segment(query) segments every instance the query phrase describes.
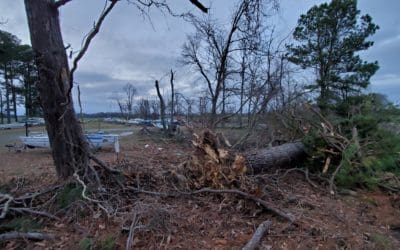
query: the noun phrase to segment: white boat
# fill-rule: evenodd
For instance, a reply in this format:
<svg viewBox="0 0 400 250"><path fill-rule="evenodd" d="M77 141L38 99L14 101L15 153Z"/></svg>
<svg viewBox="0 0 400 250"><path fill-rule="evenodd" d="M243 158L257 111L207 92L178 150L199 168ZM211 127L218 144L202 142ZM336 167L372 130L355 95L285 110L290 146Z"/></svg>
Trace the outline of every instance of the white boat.
<svg viewBox="0 0 400 250"><path fill-rule="evenodd" d="M97 133L85 134L91 147L94 148L100 148L104 146L113 145L118 141L119 137L119 135L115 134L107 134L101 132Z"/></svg>
<svg viewBox="0 0 400 250"><path fill-rule="evenodd" d="M28 147L31 148L37 148L35 147L42 148L50 148L50 145L48 135L43 133L32 133L31 135L27 136L21 136L19 137L22 143Z"/></svg>
<svg viewBox="0 0 400 250"><path fill-rule="evenodd" d="M100 148L104 146L115 145L119 140L119 135L115 134L93 133L89 133L91 134L86 134L86 138L88 139L89 145L93 148ZM22 143L28 147L31 148L50 148L50 145L48 135L43 133L32 133L31 135L27 136L21 136L19 137Z"/></svg>
<svg viewBox="0 0 400 250"><path fill-rule="evenodd" d="M21 128L25 127L25 123L11 123L9 124L0 124L0 129L8 129Z"/></svg>

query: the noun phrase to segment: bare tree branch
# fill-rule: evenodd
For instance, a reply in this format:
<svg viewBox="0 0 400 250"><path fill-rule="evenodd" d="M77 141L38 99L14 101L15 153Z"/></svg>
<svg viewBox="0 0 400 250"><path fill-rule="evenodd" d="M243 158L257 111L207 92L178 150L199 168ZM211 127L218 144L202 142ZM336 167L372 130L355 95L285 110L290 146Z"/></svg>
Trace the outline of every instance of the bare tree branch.
<svg viewBox="0 0 400 250"><path fill-rule="evenodd" d="M56 2L54 2L53 6L55 7L53 8L58 8L66 4L71 1L73 0L60 0Z"/></svg>
<svg viewBox="0 0 400 250"><path fill-rule="evenodd" d="M257 249L257 248L261 242L262 238L267 230L269 229L272 223L270 220L266 220L259 225L249 242L241 249L244 250L252 250Z"/></svg>
<svg viewBox="0 0 400 250"><path fill-rule="evenodd" d="M191 0L189 1L203 12L206 13L208 13L208 8L207 8L201 3L197 0Z"/></svg>
<svg viewBox="0 0 400 250"><path fill-rule="evenodd" d="M0 234L0 241L5 241L15 239L22 239L41 240L53 240L54 238L54 236L46 234L34 232L23 233L21 232L10 232L8 233Z"/></svg>

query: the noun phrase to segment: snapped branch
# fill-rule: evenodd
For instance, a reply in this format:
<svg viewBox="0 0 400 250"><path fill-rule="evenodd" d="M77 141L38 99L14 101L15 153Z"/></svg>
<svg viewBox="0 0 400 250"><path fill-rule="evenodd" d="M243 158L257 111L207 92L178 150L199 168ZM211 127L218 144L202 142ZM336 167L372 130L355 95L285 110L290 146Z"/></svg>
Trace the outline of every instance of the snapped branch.
<svg viewBox="0 0 400 250"><path fill-rule="evenodd" d="M54 2L53 6L55 7L53 8L58 8L66 4L71 1L73 0L60 0L56 2Z"/></svg>

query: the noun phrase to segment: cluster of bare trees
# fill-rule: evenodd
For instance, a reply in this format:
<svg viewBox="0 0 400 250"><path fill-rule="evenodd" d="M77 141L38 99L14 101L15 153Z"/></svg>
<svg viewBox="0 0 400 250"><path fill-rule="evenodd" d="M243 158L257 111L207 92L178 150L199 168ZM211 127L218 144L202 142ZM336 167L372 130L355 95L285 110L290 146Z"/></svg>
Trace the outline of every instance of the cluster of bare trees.
<svg viewBox="0 0 400 250"><path fill-rule="evenodd" d="M232 15L230 24L226 27L222 26L210 16L203 17L187 16L196 29L195 34L189 36L182 53L184 62L192 66L205 83L204 95L193 98L183 96L179 91L172 91L170 100L161 100L154 102L145 99L140 100L135 110L134 100L137 93L135 88L128 84L124 89L126 98L117 102L121 112L126 113L128 120L135 111L145 118L157 113L165 117L169 109L171 122L175 114L184 113L188 117L192 114L198 98L198 113L205 115L207 124L211 128L231 117L237 116L241 127L246 116L249 127L255 124L260 114L268 111L284 92L282 87L287 77L287 62L280 42L275 40L268 18L277 8L277 0L241 0ZM106 1L107 5L84 40L82 48L73 60L72 68L70 71L59 23L58 9L71 1L69 0L50 1L44 0L25 0L26 9L34 54L40 80L38 84L41 102L58 175L62 177L69 177L75 172L89 176L92 169L87 168L89 159L93 159L89 151L80 126L76 118L71 97L71 90L73 83L73 74L77 69L80 60L88 49L91 42L99 31L105 18L119 1ZM170 10L164 1L133 1L139 9L154 6ZM189 1L206 13L206 8L197 1ZM171 85L173 81L173 74L171 74Z"/></svg>
<svg viewBox="0 0 400 250"><path fill-rule="evenodd" d="M160 104L158 100L143 97L139 98L137 89L133 84L127 83L123 88L121 93L114 96L113 99L117 104L120 112L123 117L127 120L132 118L137 117L145 119L158 119L160 112Z"/></svg>
<svg viewBox="0 0 400 250"><path fill-rule="evenodd" d="M267 112L273 107L277 108L286 105L288 90L285 86L291 71L285 55L286 53L284 45L285 39L277 39L270 18L276 11L278 7L277 1L271 0L241 0L232 15L231 20L228 26L221 26L218 21L209 16L201 18L191 16L190 20L195 28L195 33L189 36L183 47L182 54L184 64L192 65L192 70L196 72L205 84L205 94L199 98L199 114L207 114L208 127L212 128L231 117L237 117L239 127L246 125L250 127L254 126L260 114ZM243 123L246 117L247 123Z"/></svg>

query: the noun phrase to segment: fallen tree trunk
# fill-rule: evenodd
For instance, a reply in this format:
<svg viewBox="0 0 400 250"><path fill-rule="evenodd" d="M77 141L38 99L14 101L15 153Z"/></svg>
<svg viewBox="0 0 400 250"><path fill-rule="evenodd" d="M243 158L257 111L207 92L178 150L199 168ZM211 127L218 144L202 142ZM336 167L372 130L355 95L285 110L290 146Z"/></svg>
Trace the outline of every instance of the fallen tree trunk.
<svg viewBox="0 0 400 250"><path fill-rule="evenodd" d="M269 168L291 166L299 162L304 159L305 153L305 148L303 142L295 142L291 143L288 143L273 147L255 150L250 151L245 153L244 156L247 162L248 168L249 166L248 172L253 173L257 173L261 172L265 169Z"/></svg>
<svg viewBox="0 0 400 250"><path fill-rule="evenodd" d="M183 173L191 182L191 186L196 189L205 187L222 188L245 188L246 184L246 174L258 173L270 168L289 167L301 161L305 154L305 150L304 145L300 142L293 142L270 148L254 150L244 153L238 153L230 150L225 142L216 134L209 130L205 130L201 135L194 134L194 139L192 142L195 148L195 150L188 161L184 163Z"/></svg>

